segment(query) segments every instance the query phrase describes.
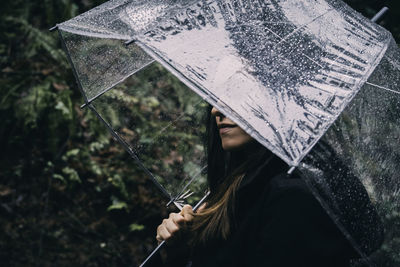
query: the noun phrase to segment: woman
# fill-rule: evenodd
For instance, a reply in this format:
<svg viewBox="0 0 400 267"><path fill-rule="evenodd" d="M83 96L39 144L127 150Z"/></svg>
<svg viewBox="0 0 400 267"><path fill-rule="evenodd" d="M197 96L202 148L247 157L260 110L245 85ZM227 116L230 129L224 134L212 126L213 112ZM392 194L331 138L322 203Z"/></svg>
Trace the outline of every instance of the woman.
<svg viewBox="0 0 400 267"><path fill-rule="evenodd" d="M185 206L180 213L172 213L157 229L156 239L160 242L165 240L167 244L164 265L169 266L292 266L349 266L350 259L358 256L347 240L328 216L297 174L287 175L288 166L281 160L253 139L232 121L217 110L210 107L209 117L207 154L208 158L208 181L211 194L206 203L195 215L190 206Z"/></svg>

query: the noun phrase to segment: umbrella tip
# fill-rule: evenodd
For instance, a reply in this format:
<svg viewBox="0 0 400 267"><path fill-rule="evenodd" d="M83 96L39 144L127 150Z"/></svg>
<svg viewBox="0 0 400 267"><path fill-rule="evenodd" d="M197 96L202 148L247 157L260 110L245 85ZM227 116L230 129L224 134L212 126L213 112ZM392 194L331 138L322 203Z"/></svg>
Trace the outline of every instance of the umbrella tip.
<svg viewBox="0 0 400 267"><path fill-rule="evenodd" d="M85 103L81 105L80 108L81 110L85 108L89 105L89 103Z"/></svg>
<svg viewBox="0 0 400 267"><path fill-rule="evenodd" d="M125 46L128 46L133 43L136 42L136 39L133 39L129 40L125 42Z"/></svg>
<svg viewBox="0 0 400 267"><path fill-rule="evenodd" d="M292 174L296 167L294 166L293 166L288 170L287 174L290 175Z"/></svg>
<svg viewBox="0 0 400 267"><path fill-rule="evenodd" d="M371 20L372 22L376 22L383 17L383 16L389 9L389 8L385 6L385 7L382 8Z"/></svg>
<svg viewBox="0 0 400 267"><path fill-rule="evenodd" d="M49 31L52 32L58 29L58 25L54 25L56 26L50 28Z"/></svg>

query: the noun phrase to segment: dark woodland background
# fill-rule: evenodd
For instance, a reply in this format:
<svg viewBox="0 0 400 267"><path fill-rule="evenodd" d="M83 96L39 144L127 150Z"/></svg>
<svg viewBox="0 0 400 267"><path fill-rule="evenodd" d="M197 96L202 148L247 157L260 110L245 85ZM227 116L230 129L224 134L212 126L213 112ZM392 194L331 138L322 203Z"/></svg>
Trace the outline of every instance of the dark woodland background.
<svg viewBox="0 0 400 267"><path fill-rule="evenodd" d="M79 106L83 102L57 34L48 32L49 28L104 2L99 0L33 0L29 1L15 0L4 0L0 12L0 234L0 266L138 266L155 245L155 228L170 211L165 208L166 201L149 179L144 179L144 175L131 167L134 163L122 147L114 141L101 123L87 110L80 110ZM398 0L387 1L369 0L346 0L348 4L370 18L386 4L391 9L379 23L391 32L400 44L400 4ZM136 83L147 83L158 88L175 86L177 81L157 66L137 77Z"/></svg>

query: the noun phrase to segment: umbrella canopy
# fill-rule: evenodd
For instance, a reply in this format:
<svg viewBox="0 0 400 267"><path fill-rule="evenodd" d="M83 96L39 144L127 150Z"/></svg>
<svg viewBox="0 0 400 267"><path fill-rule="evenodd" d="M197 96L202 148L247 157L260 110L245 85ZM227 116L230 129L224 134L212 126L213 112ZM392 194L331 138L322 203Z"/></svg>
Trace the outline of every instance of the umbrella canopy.
<svg viewBox="0 0 400 267"><path fill-rule="evenodd" d="M204 100L216 107L262 144L290 165L299 169L318 199L365 260L382 265L396 260L392 251L398 251L400 233L394 229L400 220L399 152L400 70L399 51L390 33L362 16L340 1L333 0L273 1L244 0L140 1L112 0L71 20L57 25L86 102L108 126L113 134L125 145L131 154L172 200L186 197L185 190L198 174L192 174L185 183L173 184L149 171L149 166L140 159L134 148L121 135L106 111L114 108L106 108L97 112L97 107L110 107L107 101L103 102L100 97L116 85L155 60L159 62ZM381 243L381 217L386 231L385 246L368 259L368 255ZM194 100L187 105L201 106L201 100ZM195 116L197 109L181 113ZM135 42L125 48L124 40ZM204 187L195 186L202 189L190 190L204 193ZM132 97L141 93L131 92ZM185 115L178 115L173 122ZM196 173L201 173L201 166Z"/></svg>

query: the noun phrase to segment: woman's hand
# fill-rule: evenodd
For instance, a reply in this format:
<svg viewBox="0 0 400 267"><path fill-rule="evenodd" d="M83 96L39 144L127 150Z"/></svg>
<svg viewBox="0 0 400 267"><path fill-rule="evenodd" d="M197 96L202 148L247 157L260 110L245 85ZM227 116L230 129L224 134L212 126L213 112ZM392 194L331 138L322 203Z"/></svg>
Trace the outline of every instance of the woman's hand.
<svg viewBox="0 0 400 267"><path fill-rule="evenodd" d="M169 241L175 239L181 233L183 228L185 228L185 224L189 223L193 218L193 208L189 205L185 205L182 209L180 213L170 213L168 218L163 220L161 224L157 227L157 234L156 238L159 243L163 241Z"/></svg>

